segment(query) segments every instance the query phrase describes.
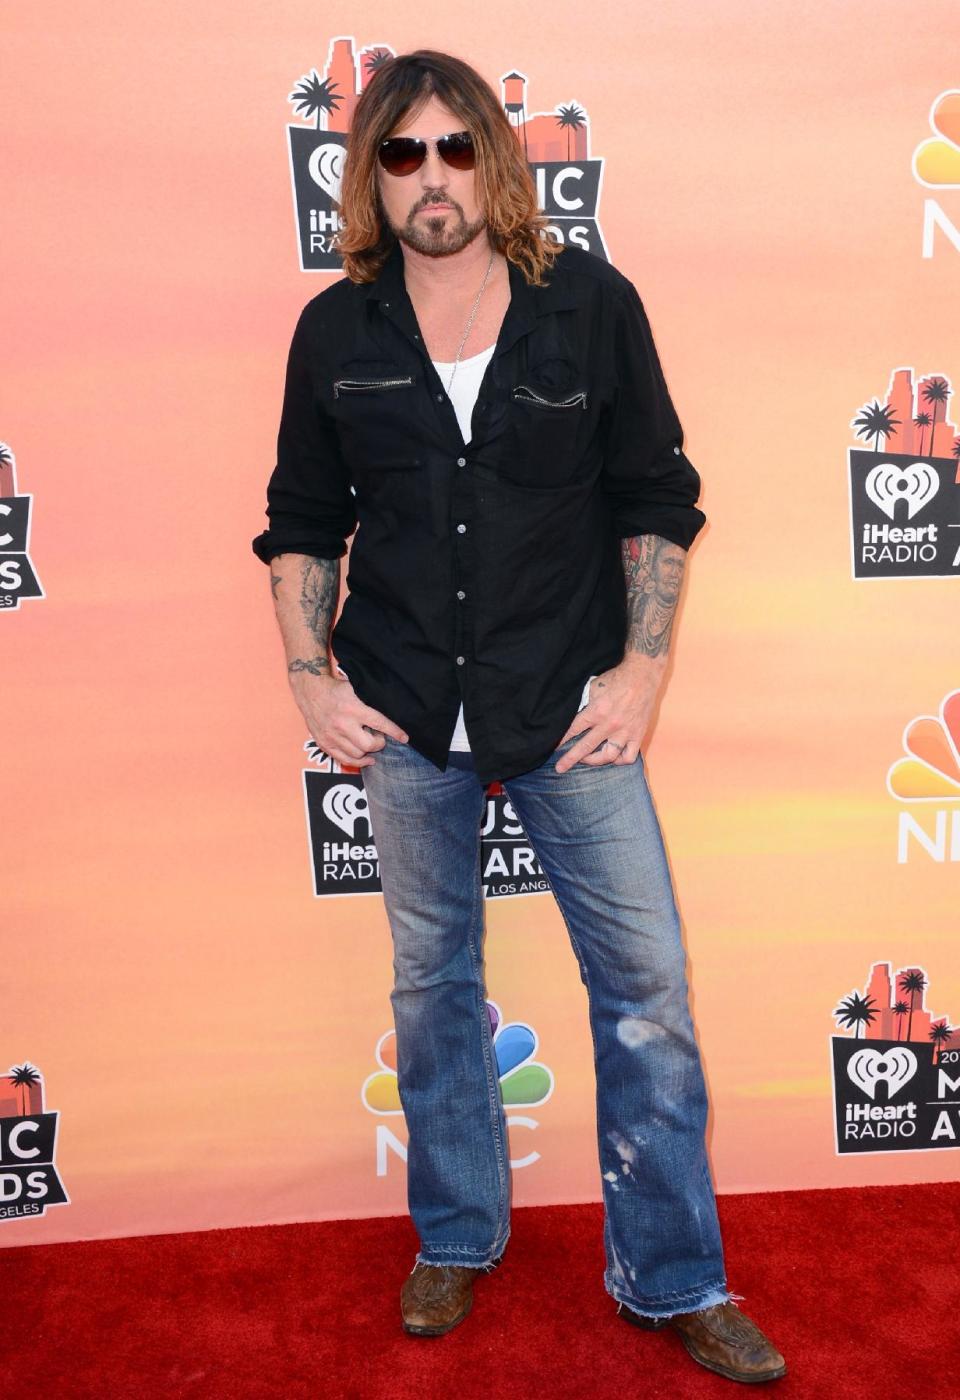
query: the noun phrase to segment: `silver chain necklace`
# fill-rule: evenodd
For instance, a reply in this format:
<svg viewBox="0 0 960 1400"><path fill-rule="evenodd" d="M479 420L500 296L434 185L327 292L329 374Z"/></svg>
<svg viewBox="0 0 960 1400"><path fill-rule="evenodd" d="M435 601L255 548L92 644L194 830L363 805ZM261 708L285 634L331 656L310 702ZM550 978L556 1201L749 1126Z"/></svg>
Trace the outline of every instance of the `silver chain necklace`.
<svg viewBox="0 0 960 1400"><path fill-rule="evenodd" d="M447 388L448 398L460 359L462 351L472 325L494 261L494 252L492 248L490 258L484 277L477 295L459 346Z"/></svg>

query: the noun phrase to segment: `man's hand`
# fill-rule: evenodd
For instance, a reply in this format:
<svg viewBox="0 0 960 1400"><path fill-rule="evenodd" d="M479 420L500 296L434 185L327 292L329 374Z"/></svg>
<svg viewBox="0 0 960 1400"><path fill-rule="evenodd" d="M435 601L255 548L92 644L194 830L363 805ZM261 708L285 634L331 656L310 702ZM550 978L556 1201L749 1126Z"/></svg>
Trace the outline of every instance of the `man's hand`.
<svg viewBox="0 0 960 1400"><path fill-rule="evenodd" d="M633 764L636 760L649 725L667 664L666 656L652 657L629 651L619 665L598 675L591 683L589 703L573 718L560 744L581 733L581 740L567 751L555 765L556 772L565 772L580 762L592 766Z"/></svg>
<svg viewBox="0 0 960 1400"><path fill-rule="evenodd" d="M385 747L384 733L406 744L408 736L387 717L359 700L349 681L333 677L328 646L340 590L340 560L283 552L271 557L271 585L276 613L284 643L290 687L310 733L322 750L337 762L359 768L373 765L372 751Z"/></svg>
<svg viewBox="0 0 960 1400"><path fill-rule="evenodd" d="M360 701L348 680L337 678L329 674L316 674L306 663L298 667L295 662L289 665L289 677L292 693L313 738L324 752L339 763L361 768L376 763L371 754L385 746L385 734L404 743L408 742L408 735L385 715Z"/></svg>
<svg viewBox="0 0 960 1400"><path fill-rule="evenodd" d="M592 766L632 764L636 761L649 724L667 663L672 628L684 571L686 553L681 547L657 535L647 534L620 540L627 604L627 632L624 657L619 665L599 675L591 685L589 703L574 717L560 744L586 730L582 738L555 765L556 771L563 773L580 761Z"/></svg>

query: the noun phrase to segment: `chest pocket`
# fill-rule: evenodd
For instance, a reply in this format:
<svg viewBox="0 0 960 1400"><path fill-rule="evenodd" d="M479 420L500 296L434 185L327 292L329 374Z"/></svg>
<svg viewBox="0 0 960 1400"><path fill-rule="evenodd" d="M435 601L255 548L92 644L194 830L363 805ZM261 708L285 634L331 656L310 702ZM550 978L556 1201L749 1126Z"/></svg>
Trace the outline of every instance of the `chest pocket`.
<svg viewBox="0 0 960 1400"><path fill-rule="evenodd" d="M345 458L359 479L384 469L412 467L417 464L417 418L416 393L419 386L419 374L390 360L351 360L338 366L329 384L328 409L335 421Z"/></svg>
<svg viewBox="0 0 960 1400"><path fill-rule="evenodd" d="M397 388L412 387L415 379L412 375L399 377L375 378L343 378L335 380L333 386L335 398L354 393L361 393L374 394Z"/></svg>
<svg viewBox="0 0 960 1400"><path fill-rule="evenodd" d="M504 476L518 484L547 488L569 484L586 456L596 417L594 389L588 375L571 361L555 359L529 366L512 378L507 388L509 431L501 466Z"/></svg>

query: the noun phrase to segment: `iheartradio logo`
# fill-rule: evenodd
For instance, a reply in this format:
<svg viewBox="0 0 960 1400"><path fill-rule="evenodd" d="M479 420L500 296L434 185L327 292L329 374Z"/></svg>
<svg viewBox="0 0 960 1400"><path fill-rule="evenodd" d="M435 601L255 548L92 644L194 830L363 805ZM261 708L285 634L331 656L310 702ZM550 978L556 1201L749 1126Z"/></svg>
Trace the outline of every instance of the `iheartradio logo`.
<svg viewBox="0 0 960 1400"><path fill-rule="evenodd" d="M944 1016L937 1016L925 1002L930 980L925 968L914 963L895 970L892 961L873 962L864 988L851 991L832 1012L840 1028L853 1034L831 1035L835 1140L837 1153L912 1151L960 1146L960 1102L956 1092L960 1079L960 1030Z"/></svg>
<svg viewBox="0 0 960 1400"><path fill-rule="evenodd" d="M877 1089L880 1084L885 1084L888 1099L892 1098L916 1075L918 1064L916 1055L904 1045L881 1051L867 1046L852 1055L847 1064L847 1073L852 1083L872 1099L876 1099Z"/></svg>
<svg viewBox="0 0 960 1400"><path fill-rule="evenodd" d="M853 578L858 579L960 577L960 426L951 418L954 392L950 377L942 371L917 375L913 366L899 366L891 372L885 396L863 404L849 425L863 445L848 448Z"/></svg>
<svg viewBox="0 0 960 1400"><path fill-rule="evenodd" d="M898 501L907 502L907 519L912 520L914 516L933 500L939 489L940 483L939 476L929 464L917 461L903 467L889 462L879 463L867 473L864 488L868 497L890 520L894 520Z"/></svg>
<svg viewBox="0 0 960 1400"><path fill-rule="evenodd" d="M355 830L358 820L368 821L368 805L365 792L351 784L341 783L330 787L325 794L322 803L323 814L336 826L352 838L355 834Z"/></svg>

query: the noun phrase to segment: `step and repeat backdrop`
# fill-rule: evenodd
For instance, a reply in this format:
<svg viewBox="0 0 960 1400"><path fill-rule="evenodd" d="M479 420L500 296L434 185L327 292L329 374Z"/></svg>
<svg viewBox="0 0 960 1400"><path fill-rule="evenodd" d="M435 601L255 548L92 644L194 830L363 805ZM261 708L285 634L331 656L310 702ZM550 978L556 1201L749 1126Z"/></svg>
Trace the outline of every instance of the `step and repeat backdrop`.
<svg viewBox="0 0 960 1400"><path fill-rule="evenodd" d="M342 274L333 244L346 143L357 98L389 56L426 45L459 54L485 74L515 126L556 236L612 262L634 281L649 315L710 521L691 552L672 669L646 757L683 914L692 998L711 1098L709 1149L719 1192L945 1180L960 1170L960 408L960 17L952 0L929 0L921 25L906 3L812 3L800 14L743 1L552 8L548 19L493 1L478 24L445 6L354 3L323 15L302 2L123 5L83 0L5 18L4 370L0 387L0 651L5 983L0 1020L0 1245L405 1212L406 1134L397 1092L391 1013L391 944L361 779L316 750L289 695L266 569L251 553L274 455L287 348L301 306ZM483 823L487 979L518 1205L600 1199L586 992L557 907L505 793L489 786Z"/></svg>

